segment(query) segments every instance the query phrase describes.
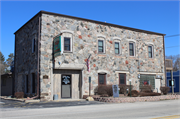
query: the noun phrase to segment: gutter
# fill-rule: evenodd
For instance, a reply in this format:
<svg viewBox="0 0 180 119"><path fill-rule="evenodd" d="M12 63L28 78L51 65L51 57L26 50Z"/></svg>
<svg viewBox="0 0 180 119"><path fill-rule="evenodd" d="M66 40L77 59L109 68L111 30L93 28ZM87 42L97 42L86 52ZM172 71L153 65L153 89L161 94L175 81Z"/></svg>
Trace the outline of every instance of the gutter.
<svg viewBox="0 0 180 119"><path fill-rule="evenodd" d="M164 71L165 77L164 75L165 81L165 86L167 86L166 71L165 58L165 49L164 36L163 37L163 45L164 57Z"/></svg>

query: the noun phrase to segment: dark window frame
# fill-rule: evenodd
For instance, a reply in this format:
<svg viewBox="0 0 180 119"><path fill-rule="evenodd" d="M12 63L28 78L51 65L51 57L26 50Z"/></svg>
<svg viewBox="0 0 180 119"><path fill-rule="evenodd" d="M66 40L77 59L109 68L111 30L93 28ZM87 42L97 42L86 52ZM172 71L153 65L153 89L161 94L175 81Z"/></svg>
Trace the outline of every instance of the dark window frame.
<svg viewBox="0 0 180 119"><path fill-rule="evenodd" d="M98 43L98 53L105 53L104 52L104 40L100 40L99 38ZM99 51L99 47L103 47L102 48L103 51L101 52ZM100 46L99 45L99 41L102 41L102 46Z"/></svg>
<svg viewBox="0 0 180 119"><path fill-rule="evenodd" d="M126 84L126 73L119 73L119 85L127 85ZM120 75L124 75L125 79L124 77L124 81L125 83L123 84L121 84L121 80L120 82L121 78L120 80Z"/></svg>
<svg viewBox="0 0 180 119"><path fill-rule="evenodd" d="M26 85L25 89L26 87L25 93L29 93L28 89L29 81L28 83L29 79L28 81L28 75L26 75L26 84L24 85Z"/></svg>
<svg viewBox="0 0 180 119"><path fill-rule="evenodd" d="M134 47L135 43L133 42L129 42L129 55L131 56L135 56L135 45ZM131 48L133 49L130 49L130 45L131 43L133 47ZM131 50L133 54L131 55L130 51L131 53Z"/></svg>
<svg viewBox="0 0 180 119"><path fill-rule="evenodd" d="M64 37L64 51L67 52L71 52L71 38L69 37ZM65 39L69 39L69 50L65 50Z"/></svg>
<svg viewBox="0 0 180 119"><path fill-rule="evenodd" d="M120 54L120 42L116 42L114 43L115 53L116 55ZM118 44L118 48L115 47L116 43ZM116 53L116 49L118 49L118 53Z"/></svg>
<svg viewBox="0 0 180 119"><path fill-rule="evenodd" d="M98 74L98 85L106 85L106 74ZM104 75L104 84L100 84L99 81L99 77L100 75Z"/></svg>
<svg viewBox="0 0 180 119"><path fill-rule="evenodd" d="M150 45L148 47L148 56L149 58L153 58L153 47L154 46ZM149 47L151 47L151 51L149 51ZM149 57L149 53L151 53L151 57Z"/></svg>
<svg viewBox="0 0 180 119"><path fill-rule="evenodd" d="M32 76L32 80L31 84L32 88L32 93L35 93L36 84L35 81L36 83L35 77L35 73L32 73L31 76Z"/></svg>

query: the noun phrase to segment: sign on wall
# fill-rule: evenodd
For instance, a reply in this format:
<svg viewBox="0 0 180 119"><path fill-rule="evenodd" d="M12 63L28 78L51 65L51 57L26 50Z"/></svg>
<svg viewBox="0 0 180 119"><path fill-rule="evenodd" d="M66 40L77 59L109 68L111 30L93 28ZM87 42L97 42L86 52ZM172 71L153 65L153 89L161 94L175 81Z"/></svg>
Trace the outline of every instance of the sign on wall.
<svg viewBox="0 0 180 119"><path fill-rule="evenodd" d="M54 38L54 57L60 56L61 48L61 36L58 36Z"/></svg>
<svg viewBox="0 0 180 119"><path fill-rule="evenodd" d="M118 85L112 85L113 91L113 97L119 97L119 90Z"/></svg>

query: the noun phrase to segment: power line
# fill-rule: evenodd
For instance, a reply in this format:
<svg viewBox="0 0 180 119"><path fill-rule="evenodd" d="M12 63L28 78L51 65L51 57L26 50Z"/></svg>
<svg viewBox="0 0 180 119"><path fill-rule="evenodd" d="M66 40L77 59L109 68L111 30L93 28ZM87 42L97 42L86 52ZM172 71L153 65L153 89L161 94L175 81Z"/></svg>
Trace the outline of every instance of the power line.
<svg viewBox="0 0 180 119"><path fill-rule="evenodd" d="M172 46L168 47L164 47L167 48L171 48L178 47L180 46Z"/></svg>
<svg viewBox="0 0 180 119"><path fill-rule="evenodd" d="M180 34L176 34L176 35L165 36L165 38L170 37L172 37L179 36Z"/></svg>

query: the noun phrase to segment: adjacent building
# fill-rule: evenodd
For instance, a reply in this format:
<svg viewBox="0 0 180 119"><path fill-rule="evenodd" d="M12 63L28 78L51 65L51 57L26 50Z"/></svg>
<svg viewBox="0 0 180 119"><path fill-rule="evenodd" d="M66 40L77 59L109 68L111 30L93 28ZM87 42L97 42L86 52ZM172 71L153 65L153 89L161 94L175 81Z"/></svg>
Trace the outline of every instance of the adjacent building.
<svg viewBox="0 0 180 119"><path fill-rule="evenodd" d="M91 77L91 94L94 94L94 89L99 85L107 85L111 84L126 85L132 84L135 90L139 90L141 85L152 85L154 91L159 90L160 86L165 86L165 75L164 34L138 29L103 22L65 15L43 11L40 11L17 31L15 33L15 92L23 92L27 95L33 95L38 97L42 100L53 100L53 96L57 95L59 99L66 98L79 99L89 94L89 77Z"/></svg>

